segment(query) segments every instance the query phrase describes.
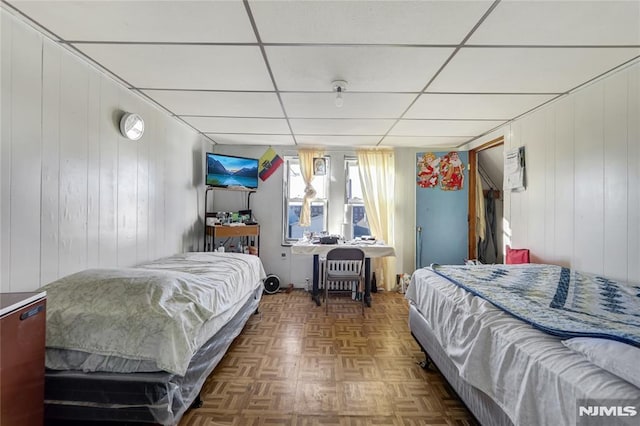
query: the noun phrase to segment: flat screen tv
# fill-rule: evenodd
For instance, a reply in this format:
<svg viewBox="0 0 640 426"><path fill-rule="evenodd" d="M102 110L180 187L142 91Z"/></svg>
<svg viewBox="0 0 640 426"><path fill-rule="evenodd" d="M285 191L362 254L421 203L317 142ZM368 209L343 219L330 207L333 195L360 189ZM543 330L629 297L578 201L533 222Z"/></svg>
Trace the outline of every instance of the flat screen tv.
<svg viewBox="0 0 640 426"><path fill-rule="evenodd" d="M250 189L257 189L258 185L258 159L210 153L206 153L206 185L216 187L228 188L229 187L244 187Z"/></svg>

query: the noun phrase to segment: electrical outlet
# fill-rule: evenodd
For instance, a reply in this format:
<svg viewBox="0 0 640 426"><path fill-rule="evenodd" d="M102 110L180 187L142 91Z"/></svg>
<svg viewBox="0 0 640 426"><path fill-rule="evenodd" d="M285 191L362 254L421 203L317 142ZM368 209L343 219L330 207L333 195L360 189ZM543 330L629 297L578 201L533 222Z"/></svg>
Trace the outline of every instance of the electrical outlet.
<svg viewBox="0 0 640 426"><path fill-rule="evenodd" d="M287 253L283 252L281 254L281 259L284 260L286 259L286 254Z"/></svg>

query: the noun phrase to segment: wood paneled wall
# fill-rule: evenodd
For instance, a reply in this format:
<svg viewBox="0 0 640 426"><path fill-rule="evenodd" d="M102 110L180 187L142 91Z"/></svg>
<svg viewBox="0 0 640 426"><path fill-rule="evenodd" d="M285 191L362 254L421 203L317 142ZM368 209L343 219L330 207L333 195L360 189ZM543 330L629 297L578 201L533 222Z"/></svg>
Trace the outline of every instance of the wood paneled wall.
<svg viewBox="0 0 640 426"><path fill-rule="evenodd" d="M0 189L1 193L0 222L0 291L30 291L60 277L86 268L128 266L147 260L201 247L204 182L202 171L204 154L210 145L195 132L139 97L3 10L1 14L1 126ZM130 141L120 136L118 129L119 120L124 111L138 113L145 119L146 133L139 142Z"/></svg>
<svg viewBox="0 0 640 426"><path fill-rule="evenodd" d="M505 236L512 246L530 248L533 262L553 263L636 283L640 282L640 63L635 63L569 95L504 127L501 131L505 136L505 148L526 146L527 191L516 193L505 192Z"/></svg>

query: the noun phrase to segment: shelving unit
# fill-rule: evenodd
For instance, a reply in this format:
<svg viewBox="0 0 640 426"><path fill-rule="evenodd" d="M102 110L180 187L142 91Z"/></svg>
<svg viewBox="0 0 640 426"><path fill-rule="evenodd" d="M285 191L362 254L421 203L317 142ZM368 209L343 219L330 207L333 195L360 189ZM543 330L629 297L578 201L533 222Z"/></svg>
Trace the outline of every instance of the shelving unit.
<svg viewBox="0 0 640 426"><path fill-rule="evenodd" d="M205 194L205 219L203 251L214 251L216 248L216 239L227 238L240 238L246 243L245 245L250 247L250 253L259 255L260 239L260 227L258 224L237 226L219 225L207 226L207 218L216 217L216 212L211 212L207 211L209 191L219 190L224 191L239 191L247 193L247 210L250 210L250 199L255 190L231 188L227 188L207 187ZM256 247L252 251L251 247Z"/></svg>

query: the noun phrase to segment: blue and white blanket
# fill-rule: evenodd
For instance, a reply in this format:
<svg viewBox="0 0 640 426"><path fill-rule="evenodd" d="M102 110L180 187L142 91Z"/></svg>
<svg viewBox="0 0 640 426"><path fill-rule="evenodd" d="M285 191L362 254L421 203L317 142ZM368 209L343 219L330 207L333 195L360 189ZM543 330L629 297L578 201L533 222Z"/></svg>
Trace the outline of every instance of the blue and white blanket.
<svg viewBox="0 0 640 426"><path fill-rule="evenodd" d="M583 273L553 265L523 264L514 265L443 266L432 264L431 269L439 275L520 319L545 332L564 338L579 337L596 337L613 339L640 347L640 286Z"/></svg>

